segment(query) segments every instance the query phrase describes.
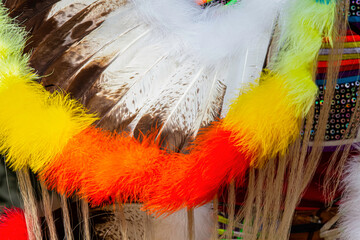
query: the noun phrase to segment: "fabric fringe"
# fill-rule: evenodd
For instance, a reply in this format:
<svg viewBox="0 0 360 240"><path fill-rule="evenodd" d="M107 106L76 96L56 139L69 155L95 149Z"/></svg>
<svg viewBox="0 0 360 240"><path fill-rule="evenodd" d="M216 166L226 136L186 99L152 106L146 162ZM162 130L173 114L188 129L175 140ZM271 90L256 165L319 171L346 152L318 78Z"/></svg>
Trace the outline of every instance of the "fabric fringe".
<svg viewBox="0 0 360 240"><path fill-rule="evenodd" d="M62 212L63 223L65 232L65 236L67 240L74 240L74 238L72 230L71 222L70 218L70 214L68 206L68 200L65 195L60 195L61 208Z"/></svg>
<svg viewBox="0 0 360 240"><path fill-rule="evenodd" d="M28 168L17 172L16 171L18 180L20 192L23 201L24 207L24 211L29 240L42 240L42 235L40 221L38 214L38 206L37 206L33 187L31 181Z"/></svg>
<svg viewBox="0 0 360 240"><path fill-rule="evenodd" d="M57 240L58 238L57 236L55 224L53 216L52 207L52 203L50 198L49 193L47 189L43 183L40 183L42 195L42 200L44 213L46 222L48 226L49 232L50 240Z"/></svg>
<svg viewBox="0 0 360 240"><path fill-rule="evenodd" d="M80 202L81 213L83 221L83 226L84 240L91 240L90 229L89 207L87 201L85 200L80 200L81 204Z"/></svg>
<svg viewBox="0 0 360 240"><path fill-rule="evenodd" d="M188 235L188 240L195 240L195 222L194 213L194 209L188 209L187 212L187 226L188 232L187 237Z"/></svg>
<svg viewBox="0 0 360 240"><path fill-rule="evenodd" d="M232 239L233 235L233 231L235 224L235 208L236 200L235 185L234 181L232 181L229 186L228 195L227 211L228 217L228 222L226 231L225 235L225 239Z"/></svg>

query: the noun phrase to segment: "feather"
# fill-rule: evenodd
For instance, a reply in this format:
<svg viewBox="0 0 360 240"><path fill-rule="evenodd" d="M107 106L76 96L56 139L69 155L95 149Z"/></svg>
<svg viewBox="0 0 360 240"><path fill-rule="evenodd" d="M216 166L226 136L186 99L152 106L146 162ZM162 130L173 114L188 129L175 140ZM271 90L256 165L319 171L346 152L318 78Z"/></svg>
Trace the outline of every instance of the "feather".
<svg viewBox="0 0 360 240"><path fill-rule="evenodd" d="M162 169L159 180L147 186L147 190L150 197L145 203L145 209L158 215L171 213L184 207L190 208L202 205L212 200L216 193L224 186L234 179L239 183L242 183L244 176L249 165L249 153L245 152L239 152L237 147L235 146L231 137L231 132L225 131L217 124L211 126L203 131L197 138L193 145L186 149L190 154L182 154L176 158L172 158Z"/></svg>
<svg viewBox="0 0 360 240"><path fill-rule="evenodd" d="M13 10L17 9L18 8L25 2L27 1L25 0L8 0L4 3L4 7L5 6L10 9Z"/></svg>
<svg viewBox="0 0 360 240"><path fill-rule="evenodd" d="M158 138L161 143L169 149L176 151L182 148L200 127L204 120L208 124L217 119L220 115L222 100L225 90L221 82L210 70L204 69L197 69L199 64L187 61L179 63L182 67L173 74L170 80L161 91L159 95L152 99L147 112L144 113L136 126L134 134L136 138L142 132L146 132L152 128L159 128ZM217 86L208 91L209 83ZM208 79L208 76L214 76L213 79ZM209 101L215 103L209 106Z"/></svg>
<svg viewBox="0 0 360 240"><path fill-rule="evenodd" d="M107 18L98 28L109 30L114 20L123 24L120 20L127 19L143 22L144 16L158 21L146 21L154 30L148 38L149 43L136 47L139 49L150 48L151 43L158 41L162 44L159 49L166 49L162 57L168 57L166 61L170 61L169 54L174 53L173 59L180 59L182 54L178 49L186 46L186 50L196 62L211 59L218 61L223 57L221 52L226 52L226 56L233 55L233 52L246 53L247 49L258 49L260 45L265 47L261 50L263 57L259 57L255 64L249 56L247 63L241 63L241 68L247 73L235 72L232 77L225 78L224 84L230 86L225 93L224 107L216 107L219 109L223 108L227 109L231 99L237 95L237 89L247 82L252 81L258 76L262 66L266 51L266 46L271 34L271 27L273 20L265 21L276 17L276 11L267 11L266 18L262 23L254 19L252 27L239 27L239 31L245 30L247 37L243 42L239 42L239 37L230 35L234 28L229 28L227 23L230 17L235 21L243 21L248 16L252 16L251 12L245 11L243 7L221 9L216 7L205 11L191 1L180 3L168 3L162 6L166 6L167 12L154 10L162 1L157 2L149 8L145 7L148 3L134 1L134 5L129 3L127 7L132 9L123 12L133 16L130 18L120 14L117 21L114 17ZM144 104L145 101L160 99L158 95L147 95L148 93L142 90L141 98L137 97L133 105L136 105L135 110L131 111L129 105L131 105L134 98L130 93L139 92L136 88L141 85L138 80L134 80L135 84L123 82L122 77L127 72L131 75L131 64L127 66L118 65L118 62L124 62L122 55L118 61L111 62L112 66L116 67L116 71L106 70L111 67L107 65L110 61L104 52L93 56L99 48L97 44L101 40L102 31L94 31L80 41L75 43L65 52L53 62L46 72L39 72L49 76L43 79L43 84L49 86L54 85L70 92L77 98L81 98L88 108L101 115L106 114L99 125L111 130L119 130L126 129L137 132L151 129L151 125L143 124L137 125L140 119L147 116L150 107L148 103ZM149 63L157 62L160 57L155 52L154 56L150 54L143 60L138 57L133 58L132 63L144 62L148 59ZM200 54L199 50L208 48L215 49L219 47L225 48L218 51L220 56L211 56ZM212 35L219 36L225 33L224 38L215 39L202 37ZM265 23L269 26L262 26L260 31L252 31L253 28ZM32 65L38 69L42 67L32 60ZM60 1L58 6L66 6L67 1ZM228 39L234 39L232 44L225 44ZM196 36L190 33L195 31L202 32ZM120 43L110 46L113 48L117 46L121 49ZM173 29L174 22L181 23ZM207 69L207 62L200 62ZM189 141L180 136L181 142ZM187 13L182 16L176 17L181 12ZM230 58L225 62L238 60ZM176 16L168 16L171 11ZM69 78L67 72L74 74ZM164 79L163 85L170 80ZM245 70L251 68L256 72ZM139 80L149 86L143 79ZM210 42L209 46L201 46ZM254 41L254 39L261 39L261 41ZM234 62L234 69L238 68ZM68 88L71 81L72 87ZM123 105L126 100L128 105ZM125 7L120 6L119 10ZM102 58L98 55L103 56L107 58ZM156 119L154 124L158 124ZM182 136L187 136L188 132ZM242 16L240 20L238 16ZM129 94L125 95L129 90Z"/></svg>
<svg viewBox="0 0 360 240"><path fill-rule="evenodd" d="M97 1L81 11L68 21L61 26L60 28L53 31L39 43L32 54L31 63L37 70L40 75L44 73L52 62L60 56L69 46L78 41L95 29L103 22L114 9L124 4L121 0L104 0L100 1Z"/></svg>
<svg viewBox="0 0 360 240"><path fill-rule="evenodd" d="M221 58L223 60L241 53L245 53L246 49L257 39L261 39L270 34L278 11L281 6L281 1L275 0L270 1L250 0L244 0L240 3L232 6L215 6L204 10L191 0L184 1L170 0L159 0L155 2L151 2L144 0L133 0L139 12L148 24L154 27L160 35L170 36L179 40L181 45L185 47L186 51L200 59L203 64L217 64ZM231 23L241 23L246 22L248 24L228 24ZM263 16L260 20L259 15ZM262 4L261 8L257 7Z"/></svg>
<svg viewBox="0 0 360 240"><path fill-rule="evenodd" d="M106 84L111 86L104 86L103 81L96 85L91 92L97 92L87 106L92 109L94 109L91 105L95 105L95 111L100 112L100 114L106 113L98 125L110 130L114 129L119 130L127 129L129 132L135 131L135 136L138 136L139 132L146 132L150 129L156 126L160 126L164 123L170 123L170 125L160 127L165 131L162 140L166 146L170 146L174 149L179 149L193 134L191 131L197 132L200 124L196 123L197 127L192 128L188 126L187 130L182 126L176 124L182 121L166 119L167 114L163 112L163 109L169 109L159 107L159 103L164 104L173 104L179 106L177 113L175 107L168 113L173 113L179 120L181 115L184 116L189 113L181 112L181 104L175 101L178 99L184 99L184 96L181 96L181 91L176 94L182 97L170 96L175 93L171 91L176 88L169 84L170 79L164 79L161 86L156 85L157 81L153 80L152 84L147 89L151 92L151 88L156 89L163 89L155 95L152 94L147 97L147 93L140 83L143 82L145 85L145 80L135 81L134 85L130 84L131 88L129 90L128 84L124 84L122 80L118 80L116 76L123 77L120 75L125 73L122 71L117 74L115 73L103 74L104 79L112 79L114 86L111 84ZM172 26L170 25L175 21L172 19L160 19L166 23L170 22L169 26L164 27L160 30L154 22L149 22L151 26L155 25L157 31L151 35L154 39L164 38L161 33L168 30L165 40L161 42L165 42L164 46L191 46L187 51L196 56L194 61L199 58L198 53L194 51L191 47L196 45L191 43L199 40L187 35L178 40L178 31L170 31ZM204 17L203 22L197 24L194 16L186 16L178 21L183 20L191 26L184 25L177 28L181 28L179 32L190 31L194 28L195 24L199 29L202 32L210 31L204 22L207 21L206 23L213 26L220 27L220 31L225 31L221 25L223 21L219 19L220 23L212 22L210 17L206 18ZM236 89L246 82L254 80L259 73L264 60L259 57L260 61L257 59L255 74L250 71L246 74L236 72L225 84L237 83L233 89ZM167 56L166 61L169 66L169 73L173 67L179 60L183 54L177 54L171 58ZM118 99L119 99L113 107L111 107L113 100L108 99L113 95L110 91L116 91ZM157 62L160 58L154 57L150 54L144 59L150 63ZM267 28L263 28L267 30L260 34L268 35L259 39L269 39L271 31ZM191 121L195 121L196 117L186 118L184 124L192 125ZM198 12L199 8L191 3L186 3L185 7L189 7L189 4ZM253 48L256 49L259 44L257 41L251 41ZM217 106L217 112L212 119L219 117L219 111L221 107ZM172 129L174 126L180 130L180 132L176 129L167 133L166 134L166 129ZM165 95L172 99L171 101L162 101ZM207 69L206 63L194 63L200 67L204 64L204 68ZM249 34L255 39L257 38L257 33L253 34L249 30ZM142 95L139 95L140 90L135 89L139 86L141 86ZM174 137L172 140L164 136L174 136L178 135L178 137ZM197 96L195 101L203 100L201 97ZM242 46L240 42L237 46L241 46L245 49L250 46ZM119 90L116 90L116 82L118 82ZM134 59L134 63L140 62L138 59ZM197 106L201 107L203 103L199 102ZM135 2L135 4L141 5L146 3L139 3ZM116 65L118 70L123 67ZM173 71L183 71L181 68ZM170 53L164 53L164 57L168 55ZM211 75L216 71L209 71ZM170 41L170 39L173 44L165 43ZM228 94L226 99L229 99L230 94ZM168 49L173 51L174 53L173 47ZM240 47L234 47L234 51ZM137 107L129 107L129 105L133 105ZM274 18L276 14L275 13L271 16ZM165 88L166 84L168 84L168 89ZM147 67L149 65L143 60ZM129 92L129 94L123 95L123 93L126 93ZM187 8L185 12L190 12ZM156 38L156 34L161 36ZM144 14L147 16L150 14L146 13ZM199 28L202 26L205 30ZM265 55L266 49L264 52L263 58ZM143 76L140 73L139 78ZM135 99L135 96L131 94L137 94ZM208 123L213 120L207 120ZM208 59L207 55L204 59ZM221 59L221 55L217 58ZM160 117L158 113L162 113ZM220 43L223 40L219 39ZM104 88L104 91L99 89ZM221 93L219 98L222 98ZM169 106L171 109L174 106ZM143 47L139 49L146 48L147 47ZM205 90L208 88L201 88ZM177 133L172 135L175 131ZM245 11L242 8L241 11ZM193 58L191 55L189 58ZM157 66L153 66L154 69ZM145 66L143 69L147 69ZM107 77L108 74L111 77ZM160 83L160 77L158 82ZM231 88L229 91L233 91ZM222 92L226 92L223 89ZM106 102L104 104L100 102ZM170 117L173 115L167 115ZM175 124L171 124L172 121Z"/></svg>
<svg viewBox="0 0 360 240"><path fill-rule="evenodd" d="M250 46L251 39L239 37L248 34L252 36L262 36L262 32L253 34L249 27L243 25L234 31L224 24L230 19L238 21L250 14L256 1L244 1L233 8L214 8L196 15L201 8L190 2L178 2L168 7L159 7L160 0L147 8L148 3L138 0L128 7L137 6L132 10L147 21L139 21L139 25L131 25L124 35L120 35L114 42L118 48L106 47L94 51L94 55L85 59L83 66L77 65L78 70L70 72L70 81L62 83L64 87L74 92L82 82L75 79L101 56L110 56L99 82L96 77L90 80L84 88L79 90L81 95L94 86L104 90L120 91L119 97L114 102L119 103L125 93L140 86L150 73L166 59L167 76L160 78L158 94L146 93L145 97L152 95L153 101L142 98L143 104L139 104L139 112L132 122L137 139L140 131L144 131L141 125L147 125L147 129L159 126L158 137L154 143L152 136L144 136L141 143L124 135L114 135L92 128L69 134L65 134L65 145L51 153L52 161L41 164L42 168L31 166L36 170L40 169L42 177L52 187L63 193L72 194L77 191L80 196L89 199L92 204L99 205L117 200L124 201L128 199L145 202L148 210L160 214L168 214L184 207L196 207L210 201L219 189L234 179L241 182L250 162L256 157L279 152L289 143L289 138L285 138L273 151L271 147L265 148L256 132L257 123L246 123L246 117L238 112L243 108L251 113L254 109L250 100L262 99L268 91L273 91L274 98L265 110L260 111L268 116L273 104L277 107L287 106L282 99L287 93L288 89L283 87L284 77L274 74L263 75L264 83L241 96L233 106L227 117L222 121L202 130L200 135L193 144L183 150L189 154L170 153L157 147L162 135L173 136L176 131L181 131L181 137L164 141L168 147L178 151L184 143L183 139L194 135L203 124L208 124L219 116L225 89L223 84L228 67L233 68L231 61ZM254 18L254 25L265 30L267 36L273 24L277 9L281 5L276 2L266 10L268 15L259 21ZM205 36L224 36L224 47L212 38L208 41L215 51L204 51L200 46ZM133 68L142 70L141 77L132 81L130 71L123 74L113 74L115 69ZM277 127L288 120L291 124L297 124L297 118L285 111L282 121L278 121L274 118L267 118L278 123ZM266 147L274 145L276 136L270 134L265 141ZM138 57L145 53L151 53L149 58L139 62ZM79 38L77 42L70 39L69 46L86 43ZM157 51L156 40L160 40L162 51ZM101 32L101 28L92 32L92 38ZM145 67L140 68L134 63L145 63ZM245 75L232 78L236 82ZM175 11L174 6L187 11ZM209 26L217 28L215 35ZM199 38L190 32L201 33ZM87 7L86 12L90 16L92 12ZM205 49L210 49L210 45L206 42ZM289 125L291 130L296 131L296 127ZM142 49L137 56L136 49ZM212 90L207 93L207 85ZM65 32L67 22L63 26ZM252 114L255 118L260 115Z"/></svg>
<svg viewBox="0 0 360 240"><path fill-rule="evenodd" d="M264 73L260 79L260 84L254 84L250 85L249 89L244 89L245 93L240 95L233 103L228 114L224 119L223 126L227 130L232 132L239 150L256 154L252 157L263 159L275 156L277 153L284 154L289 144L294 141L300 131L300 124L299 117L295 114L297 106L289 105L290 98L288 97L289 91L286 86L284 77L271 73ZM260 110L258 106L261 106Z"/></svg>
<svg viewBox="0 0 360 240"><path fill-rule="evenodd" d="M262 70L265 63L265 59L268 49L270 42L271 36L272 36L270 31L264 33L264 35L258 39L254 39L248 46L248 48L232 60L231 67L228 68L228 75L225 79L225 85L227 86L227 90L224 96L223 103L223 109L221 115L223 119L227 114L229 112L230 106L233 102L239 95L239 91L246 88L251 84L257 82L257 80L260 76Z"/></svg>
<svg viewBox="0 0 360 240"><path fill-rule="evenodd" d="M323 41L323 37L327 37L331 45L332 42L332 32L334 24L336 11L336 1L331 1L327 3L319 1L306 0L297 2L290 1L286 4L285 9L286 14L280 17L283 31L281 32L279 43L285 51L280 51L278 55L268 68L282 75L287 75L286 83L289 87L291 97L298 107L295 114L303 116L307 113L311 105L313 104L317 89L312 82L312 70L314 61L317 57ZM304 11L297 11L300 7ZM303 62L298 62L300 58Z"/></svg>
<svg viewBox="0 0 360 240"><path fill-rule="evenodd" d="M55 1L50 1L46 4L46 8L39 10L38 7L38 2L35 6L31 6L28 10L28 7L23 6L13 13L16 18L19 14L19 20L25 24L26 28L32 35L30 40L27 45L26 52L30 52L34 49L49 35L54 32L58 32L60 28L65 22L70 21L73 17L84 9L90 4L95 1L88 2L90 1L74 2L73 0L73 5L65 1L53 0ZM23 19L24 15L28 15L30 17ZM18 10L21 13L17 14Z"/></svg>
<svg viewBox="0 0 360 240"><path fill-rule="evenodd" d="M78 134L71 139L63 150L46 168L42 174L51 186L57 187L58 191L70 194L77 190L85 197L89 198L93 204L99 204L116 199L138 198L146 202L150 196L154 201L147 206L153 210L162 213L175 211L186 205L191 207L201 205L210 200L220 187L234 177L243 175L248 165L248 160L244 153L238 153L230 140L230 133L214 127L209 130L204 136L209 136L210 142L204 139L195 145L202 149L211 142L218 142L212 150L205 154L198 150L189 155L170 155L162 150L157 150L156 145L140 145L136 142L123 136L113 137L99 131L89 129ZM148 33L154 34L149 44L154 43L156 39L162 39L163 47L168 50L159 55L155 55L155 59L163 59L171 60L170 65L177 66L164 81L160 93L152 102L141 109L156 111L160 110L156 104L164 97L168 100L164 104L165 114L160 112L164 116L161 125L160 133L171 131L176 125L180 125L180 130L185 132L185 136L193 136L203 124L208 124L219 115L222 103L221 99L224 94L224 73L210 64L216 58L217 62L225 57L216 55L206 56L204 61L199 61L197 44L192 44L197 39L191 35L179 40L177 31L165 37L156 25L150 31L147 26L143 24L119 39L125 43L117 44L122 51L112 51L111 57L109 62L118 64L106 66L107 73L127 62L125 56L144 44L145 40L140 38ZM210 25L222 26L223 20L213 23L210 17L202 19L201 24L191 24L190 31L202 27L206 30L204 35L211 30L204 24L207 18ZM229 150L224 161L230 162L219 171L218 159L224 148ZM194 194L194 184L189 184L192 178L197 179L202 183L197 187L199 194ZM206 178L202 178L198 171L206 167L211 174ZM113 78L102 78L102 86L114 86L108 80L114 82ZM118 161L117 150L130 157ZM95 54L86 61L84 69L99 55ZM176 190L179 186L188 193L184 195L177 195ZM234 47L236 51L247 48L246 42L237 44L241 47ZM108 170L117 169L118 176L115 180ZM108 161L102 160L103 156L98 156L99 153L108 154ZM138 115L139 122L135 121L137 127L143 120L143 115ZM163 179L178 183L175 188ZM194 108L182 114L184 106ZM152 174L159 171L159 166L164 166L163 173ZM197 19L192 17L185 20L188 24ZM164 205L151 206L162 199ZM79 142L87 149L78 150ZM238 7L236 11L247 12L242 8ZM211 91L206 94L207 86L211 86ZM200 103L194 96L202 96ZM170 191L170 198L162 195ZM79 75L83 68L80 68L74 76ZM87 172L86 165L93 166ZM132 49L133 44L140 44L136 48ZM71 45L86 42L81 40ZM228 49L228 60L232 59ZM199 95L196 91L205 89ZM103 171L98 171L100 163ZM75 81L68 85L69 90ZM233 168L239 170L235 175ZM168 201L172 204L165 208ZM112 48L103 48L105 52ZM178 86L179 92L172 85ZM191 100L196 102L192 107ZM139 156L134 155L135 149ZM170 26L165 26L166 32ZM186 116L184 122L181 116ZM77 152L81 155L74 157ZM221 68L227 69L225 64ZM142 144L149 144L147 140ZM276 15L271 13L271 18ZM156 190L162 189L163 193ZM145 192L144 186L148 186Z"/></svg>
<svg viewBox="0 0 360 240"><path fill-rule="evenodd" d="M95 30L87 35L82 39L68 48L62 55L51 64L45 74L49 76L42 79L44 85L54 85L64 90L67 90L71 92L73 96L79 96L83 92L87 90L86 86L81 85L87 84L91 86L92 81L87 79L87 78L91 77L96 80L102 72L124 48L123 44L128 43L129 39L142 33L142 28L138 29L138 25L128 13L127 8L121 8L113 14L115 15L110 17ZM81 91L79 93L80 89L74 87L74 85L81 86ZM94 72L90 75L88 72L90 68ZM112 24L116 24L117 28L114 29ZM100 74L93 74L98 70Z"/></svg>
<svg viewBox="0 0 360 240"><path fill-rule="evenodd" d="M101 205L117 201L144 201L146 198L145 190L150 182L155 181L160 171L161 166L165 166L171 156L163 150L160 150L157 144L153 141L153 137L144 138L141 144L133 138L122 135L112 135L108 132L102 131L95 128L89 128L70 139L69 143L63 150L40 174L50 188L54 188L60 193L71 195L77 190L79 195L89 200L92 205Z"/></svg>
<svg viewBox="0 0 360 240"><path fill-rule="evenodd" d="M63 24L64 23L77 13L82 11L83 9L97 1L98 0L61 0L63 1L58 1L54 4L51 6L51 10L47 13L46 20L50 20L49 19L54 17L56 19L58 26Z"/></svg>
<svg viewBox="0 0 360 240"><path fill-rule="evenodd" d="M352 157L347 164L345 168L344 177L342 184L344 188L344 194L339 207L340 216L340 228L342 229L341 234L341 239L348 240L352 240L357 239L360 234L360 229L358 220L360 217L360 211L358 207L360 202L360 190L359 186L360 180L360 168L359 157L358 153ZM356 150L359 151L359 146L356 146Z"/></svg>
<svg viewBox="0 0 360 240"><path fill-rule="evenodd" d="M127 200L144 202L147 209L158 214L167 214L172 213L184 207L195 207L210 202L221 186L225 185L235 178L241 182L248 166L249 160L246 153L239 153L236 147L231 143L230 132L226 132L214 125L201 135L201 140L198 140L196 151L191 150L190 154L171 154L159 149L151 136L143 139L142 143L125 136L112 136L108 133L95 129L88 129L72 138L59 156L46 167L40 174L50 188L55 188L58 192L70 195L77 191L80 196L86 198L93 205L101 205L111 203L117 200L122 202ZM206 147L208 151L203 151ZM219 157L223 161L218 161Z"/></svg>
<svg viewBox="0 0 360 240"><path fill-rule="evenodd" d="M35 75L28 66L28 56L22 55L25 39L22 37L25 35L24 30L13 24L6 16L2 15L0 27L0 31L5 40L13 39L15 41L5 42L0 51L0 83L0 134L1 138L0 147L0 152L7 157L6 161L15 169L18 170L29 165L35 172L38 171L60 151L71 137L86 128L96 119L91 115L87 115L82 106L75 101L56 93L52 94L44 90L41 85L34 83ZM2 14L5 14L5 10L1 9Z"/></svg>
<svg viewBox="0 0 360 240"><path fill-rule="evenodd" d="M4 211L0 216L0 233L1 239L6 240L27 240L29 239L27 229L25 218L23 211L20 209L15 208L13 209L4 209Z"/></svg>
<svg viewBox="0 0 360 240"><path fill-rule="evenodd" d="M87 115L85 111L79 103L57 93L51 94L43 89L42 86L33 84L30 79L20 79L15 82L12 82L16 76L6 76L2 75L2 85L0 97L0 126L1 130L0 135L2 139L0 148L0 152L6 156L7 163L14 169L18 170L28 165L31 167L34 172L38 171L59 153L73 135L89 126L96 119L91 115ZM2 62L0 64L7 64Z"/></svg>
<svg viewBox="0 0 360 240"><path fill-rule="evenodd" d="M26 1L14 1L5 1L5 6L11 9L10 14L11 17L16 17L19 22L21 22L27 31L33 31L39 28L42 23L45 19L51 5L55 3L60 0L30 0Z"/></svg>
<svg viewBox="0 0 360 240"><path fill-rule="evenodd" d="M314 101L318 89L312 80L313 73L312 68L316 60L317 54L321 46L323 35L330 38L335 16L335 3L324 4L310 0L305 1L299 1L304 12L298 10L299 5L295 2L290 3L285 7L286 13L284 17L285 26L284 33L280 39L283 46L274 62L268 67L275 72L265 72L260 78L258 87L250 86L250 90L238 97L232 104L229 112L223 121L225 129L233 132L233 137L237 139L237 145L240 151L245 150L255 154L252 164L263 164L265 159L273 157L278 153L284 154L289 144L299 135L299 120L306 115ZM251 107L262 105L261 109ZM270 130L268 125L273 126Z"/></svg>
<svg viewBox="0 0 360 240"><path fill-rule="evenodd" d="M168 63L168 59L160 46L155 45L143 48L136 52L136 56L123 67L120 73L116 68L117 65L114 61L114 71L105 71L102 77L107 84L106 85L100 84L95 86L98 90L94 96L89 99L88 104L92 109L96 109L103 116L99 121L98 126L110 130L115 130L120 131L126 129L128 125L136 121L136 116L142 116L141 112L157 95L159 90L169 76L172 70L172 65ZM107 108L103 106L104 102L111 102ZM148 58L152 56L155 58ZM116 79L117 81L112 81Z"/></svg>

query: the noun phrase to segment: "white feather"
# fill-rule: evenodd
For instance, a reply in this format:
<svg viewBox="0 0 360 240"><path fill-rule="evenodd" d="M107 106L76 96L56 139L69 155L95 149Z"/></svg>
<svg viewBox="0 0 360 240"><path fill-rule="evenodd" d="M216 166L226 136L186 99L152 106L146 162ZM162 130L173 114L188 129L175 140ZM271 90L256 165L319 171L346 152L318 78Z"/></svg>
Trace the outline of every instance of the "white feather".
<svg viewBox="0 0 360 240"><path fill-rule="evenodd" d="M186 51L201 59L206 64L217 64L222 60L231 56L244 53L249 46L254 46L259 40L268 38L272 31L274 22L278 13L280 7L282 7L282 1L276 0L262 1L264 0L242 0L237 5L213 7L204 10L192 0L186 0L182 1L174 0L159 0L155 1L139 0L133 0L141 16L146 19L149 24L159 31L158 33L178 39L186 49Z"/></svg>
<svg viewBox="0 0 360 240"><path fill-rule="evenodd" d="M151 49L144 48L139 51L137 56L134 59L134 64L132 60L123 68L113 73L106 71L103 75L104 78L109 79L107 86L109 88L104 88L103 91L99 91L97 95L107 95L109 99L110 95L105 93L110 89L119 89L116 87L117 82L113 82L110 87L110 80L114 79L110 75L116 75L115 79L120 80L120 83L124 83L125 93L118 99L114 99L116 102L112 108L107 111L100 121L100 125L103 120L109 121L115 124L120 124L120 122L133 118L138 115L140 116L139 112L153 99L155 99L159 91L164 83L164 79L168 79L170 74L171 70L166 62L167 60L166 55L161 55L161 51L157 54L153 53L157 57L152 61L148 61L148 59L142 57L150 51L156 52L157 50L156 46L152 46ZM146 59L147 61L139 61L144 64L139 65L138 58ZM121 80L124 75L129 76L125 79ZM118 66L114 61L114 66ZM119 75L120 71L124 74Z"/></svg>
<svg viewBox="0 0 360 240"><path fill-rule="evenodd" d="M58 64L58 61L66 61L71 68L78 69L79 65L82 64L82 68L79 68L78 72L82 70L87 65L83 63L88 58L88 63L96 57L96 53L103 49L133 29L138 25L131 17L128 7L122 7L113 13L96 29L84 37L84 38L70 46L62 56L53 65ZM66 89L67 85L60 85ZM114 25L118 27L114 28ZM67 83L70 81L66 81Z"/></svg>
<svg viewBox="0 0 360 240"><path fill-rule="evenodd" d="M97 1L95 0L62 0L52 5L51 9L47 15L45 20L48 20L52 18L56 21L58 27L62 25L74 15L93 3Z"/></svg>
<svg viewBox="0 0 360 240"><path fill-rule="evenodd" d="M62 15L68 15L68 10L72 8L75 8L77 12L79 12L86 7L93 3L97 1L98 0L62 0L54 4L46 17L46 20L48 20L52 17L56 15L60 12L62 12Z"/></svg>
<svg viewBox="0 0 360 240"><path fill-rule="evenodd" d="M207 8L205 11L195 4L193 0L178 1L176 0L159 0L155 1L137 0L133 0L134 4L138 7L140 16L145 16L148 23L156 29L158 34L166 36L170 42L177 42L176 45L181 46L185 52L191 54L204 65L214 65L228 63L233 61L231 70L229 76L225 79L225 83L227 90L225 95L222 116L224 117L227 113L232 100L237 97L240 89L250 82L254 82L260 75L264 62L273 29L273 25L282 6L284 1L280 0L263 1L261 0L244 0L234 6L225 7L223 6ZM174 43L168 45L174 45Z"/></svg>
<svg viewBox="0 0 360 240"><path fill-rule="evenodd" d="M341 239L346 240L358 240L360 237L360 174L360 146L357 146L358 153L350 159L345 169L345 176L343 180L344 194L339 208L340 214Z"/></svg>
<svg viewBox="0 0 360 240"><path fill-rule="evenodd" d="M98 65L103 67L118 59L123 62L128 60L123 55L131 48L133 49L138 41L148 34L149 30L145 26L139 25L135 25L135 23L130 24L118 24L118 30L115 35L111 35L109 31L107 34L102 35L101 33L103 29L98 30L101 34L95 33L97 37L90 37L82 42L90 42L95 41L92 51L90 48L90 52L95 52L73 75L70 80L65 82L69 85L72 81L71 79L76 77L81 71L91 65L91 64L98 63ZM114 75L110 82L116 82L118 79ZM109 82L105 80L100 82L105 86L109 84ZM63 89L67 89L68 85L62 85ZM89 50L84 49L87 57ZM112 84L108 89L115 89ZM121 82L117 82L116 86L120 86ZM96 46L96 41L99 41L99 46ZM81 54L81 52L76 52L77 55ZM73 60L75 65L76 58Z"/></svg>

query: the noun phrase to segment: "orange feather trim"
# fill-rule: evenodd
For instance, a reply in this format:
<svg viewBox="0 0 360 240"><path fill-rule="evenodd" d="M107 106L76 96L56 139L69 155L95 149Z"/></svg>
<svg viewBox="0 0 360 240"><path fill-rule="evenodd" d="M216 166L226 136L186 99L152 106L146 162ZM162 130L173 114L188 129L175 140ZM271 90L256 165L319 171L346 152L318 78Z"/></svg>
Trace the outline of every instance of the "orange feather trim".
<svg viewBox="0 0 360 240"><path fill-rule="evenodd" d="M249 165L249 153L236 147L233 143L230 131L225 131L220 124L211 126L202 132L194 145L189 147L190 154L169 153L164 150L160 149L153 136L144 137L141 143L135 139L122 135L111 134L95 128L89 128L72 138L59 156L47 167L41 173L41 177L51 189L55 188L58 192L68 195L76 193L81 197L86 199L93 205L101 205L114 202L137 201L144 202L148 211L160 214L168 214L184 207L195 207L209 202L218 191L220 187L227 184L235 178L241 181Z"/></svg>
<svg viewBox="0 0 360 240"><path fill-rule="evenodd" d="M151 192L149 200L145 204L145 208L151 212L157 214L168 214L184 207L193 208L211 201L220 188L227 185L234 179L238 184L243 182L245 174L249 166L251 155L246 149L241 149L235 145L235 140L232 135L231 131L225 130L219 122L203 130L196 140L194 145L189 148L190 154L182 154L174 161L169 161L167 168L162 170L162 176L155 186L151 186Z"/></svg>

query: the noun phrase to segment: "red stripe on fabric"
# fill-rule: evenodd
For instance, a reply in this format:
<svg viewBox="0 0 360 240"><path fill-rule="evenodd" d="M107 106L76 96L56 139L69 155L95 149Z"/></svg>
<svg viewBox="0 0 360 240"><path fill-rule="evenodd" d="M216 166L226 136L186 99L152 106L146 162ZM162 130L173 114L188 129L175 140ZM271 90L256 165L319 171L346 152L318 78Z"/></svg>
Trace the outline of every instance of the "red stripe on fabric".
<svg viewBox="0 0 360 240"><path fill-rule="evenodd" d="M348 30L345 38L345 42L359 42L360 40L360 35L359 35L356 33L350 30ZM327 38L323 38L323 43L329 43L329 38L325 37Z"/></svg>
<svg viewBox="0 0 360 240"><path fill-rule="evenodd" d="M347 65L341 66L339 71L342 72L356 70L360 69L360 65L358 64L356 65ZM318 68L317 73L325 73L327 72L327 68Z"/></svg>
<svg viewBox="0 0 360 240"><path fill-rule="evenodd" d="M347 32L346 41L347 42L356 42L360 41L360 35L359 35L353 31L349 29Z"/></svg>
<svg viewBox="0 0 360 240"><path fill-rule="evenodd" d="M356 69L360 68L359 66L360 64L360 59L349 59L347 60L342 60L341 62L341 66L348 66L353 65L354 67L357 66L359 67L355 68ZM328 66L328 62L326 61L319 61L318 64L318 69L321 68L327 68Z"/></svg>

